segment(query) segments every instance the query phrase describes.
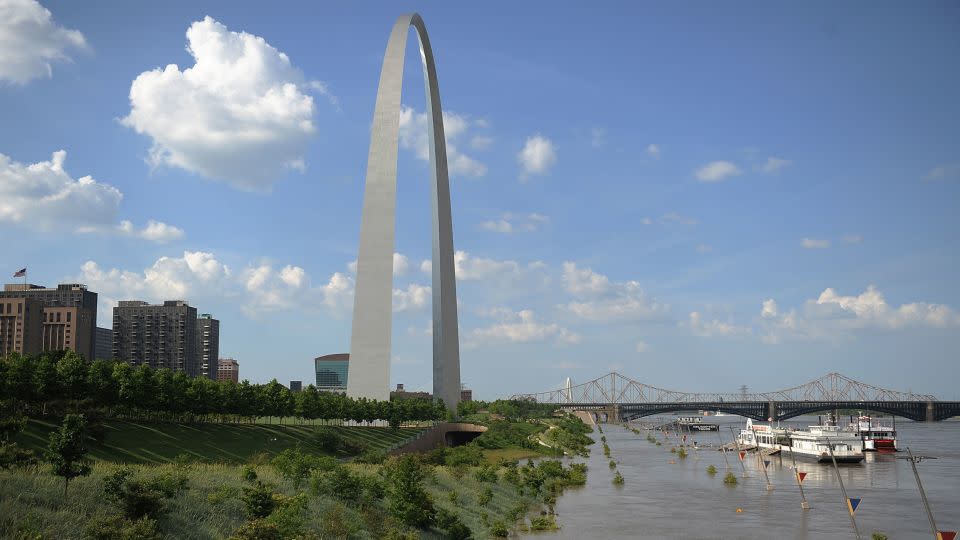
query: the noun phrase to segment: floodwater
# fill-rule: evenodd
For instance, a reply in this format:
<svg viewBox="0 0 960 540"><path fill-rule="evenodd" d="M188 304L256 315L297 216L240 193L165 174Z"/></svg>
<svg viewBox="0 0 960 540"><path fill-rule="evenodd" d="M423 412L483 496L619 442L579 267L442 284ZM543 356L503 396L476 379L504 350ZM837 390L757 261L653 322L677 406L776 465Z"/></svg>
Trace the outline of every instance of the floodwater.
<svg viewBox="0 0 960 540"><path fill-rule="evenodd" d="M619 425L609 424L601 426L626 485L612 486L614 471L609 469L596 429L590 457L585 459L589 467L587 484L581 488L566 490L555 507L561 531L547 535L552 539L656 538L699 539L826 539L855 537L833 466L798 460L799 470L808 473L802 485L811 509L802 511L800 494L789 457L772 456L767 471L774 490L768 492L764 476L755 454L749 453L745 459L746 478L735 451L726 453L730 469L740 482L731 488L722 482L727 469L723 453L714 448L701 448L682 460L670 452L670 441L658 446L647 441L644 429L639 436ZM863 499L855 514L861 537L869 540L873 532L882 532L892 539L933 537L910 464L904 450L896 454L869 453L860 465L840 465L840 472L848 497ZM910 448L915 455L936 457L917 464L918 472L940 530L960 530L960 421L924 423L897 420L900 449ZM739 431L745 421L738 417L709 417L703 421L721 424L720 435L727 444L733 441L729 425ZM687 437L700 445L719 446L718 432L702 432ZM800 417L780 425L803 426L816 424L816 418ZM712 464L719 472L712 477L705 471ZM656 423L656 416L642 420Z"/></svg>

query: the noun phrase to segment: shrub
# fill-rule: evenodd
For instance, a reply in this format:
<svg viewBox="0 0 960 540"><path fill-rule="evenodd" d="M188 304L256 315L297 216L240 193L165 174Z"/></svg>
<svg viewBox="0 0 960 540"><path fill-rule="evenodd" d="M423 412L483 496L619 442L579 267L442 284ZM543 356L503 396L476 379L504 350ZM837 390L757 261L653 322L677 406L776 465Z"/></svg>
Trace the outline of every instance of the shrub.
<svg viewBox="0 0 960 540"><path fill-rule="evenodd" d="M496 521L490 528L490 535L497 538L507 538L509 535L509 530L505 524L501 521Z"/></svg>
<svg viewBox="0 0 960 540"><path fill-rule="evenodd" d="M354 460L359 463L373 464L378 465L383 463L387 459L387 454L381 450L371 449L367 449Z"/></svg>
<svg viewBox="0 0 960 540"><path fill-rule="evenodd" d="M445 464L452 467L461 466L477 466L483 464L483 455L481 449L477 446L470 444L448 449L445 458Z"/></svg>
<svg viewBox="0 0 960 540"><path fill-rule="evenodd" d="M425 528L432 523L434 515L434 508L431 499L422 486L425 473L422 465L417 456L407 454L400 457L386 467L388 503L387 508L391 515L404 524L412 527Z"/></svg>
<svg viewBox="0 0 960 540"><path fill-rule="evenodd" d="M253 482L258 479L258 476L255 469L252 465L244 465L241 470L241 475L244 480L248 482Z"/></svg>
<svg viewBox="0 0 960 540"><path fill-rule="evenodd" d="M496 468L491 465L486 465L481 467L476 471L474 475L475 479L479 482L492 483L496 483L498 478Z"/></svg>
<svg viewBox="0 0 960 540"><path fill-rule="evenodd" d="M472 537L472 532L460 519L457 515L442 508L437 510L436 517L436 523L437 527L445 531L447 537L456 540L465 540Z"/></svg>
<svg viewBox="0 0 960 540"><path fill-rule="evenodd" d="M338 466L331 471L325 472L316 472L311 478L311 490L316 495L327 495L345 502L360 502L363 491L363 484L360 477L352 473L343 466Z"/></svg>
<svg viewBox="0 0 960 540"><path fill-rule="evenodd" d="M93 518L85 528L86 537L95 540L159 540L163 537L156 529L156 521L145 517L137 520L132 520L119 516Z"/></svg>
<svg viewBox="0 0 960 540"><path fill-rule="evenodd" d="M257 481L253 487L244 487L242 499L244 503L247 515L252 518L263 518L269 515L273 510L275 506L272 489L271 489L261 481Z"/></svg>
<svg viewBox="0 0 960 540"><path fill-rule="evenodd" d="M336 460L327 456L318 456L303 452L300 447L286 449L273 458L271 463L280 475L293 482L296 489L314 470L321 470L326 471L334 469L337 465Z"/></svg>
<svg viewBox="0 0 960 540"><path fill-rule="evenodd" d="M888 536L884 533L875 531L871 535L871 540L888 540Z"/></svg>
<svg viewBox="0 0 960 540"><path fill-rule="evenodd" d="M678 451L677 454L679 458L684 459L688 456L688 454L685 449L686 448L681 447Z"/></svg>
<svg viewBox="0 0 960 540"><path fill-rule="evenodd" d="M608 467L612 470L617 468L617 465L615 461L611 459L609 462Z"/></svg>
<svg viewBox="0 0 960 540"><path fill-rule="evenodd" d="M711 465L706 468L708 474L712 476L716 474L717 474L717 470L715 466Z"/></svg>
<svg viewBox="0 0 960 540"><path fill-rule="evenodd" d="M103 482L103 491L107 498L119 504L125 516L131 519L137 519L145 517L158 518L167 510L165 500L173 497L178 493L186 488L187 478L183 475L167 473L161 473L151 479L144 481L132 477L132 470L123 468L116 471L106 476Z"/></svg>
<svg viewBox="0 0 960 540"><path fill-rule="evenodd" d="M624 484L625 482L624 478L618 470L615 475L612 481L613 484L619 486Z"/></svg>
<svg viewBox="0 0 960 540"><path fill-rule="evenodd" d="M460 499L457 492L454 490L452 490L448 492L448 499L451 504L457 507L460 503Z"/></svg>
<svg viewBox="0 0 960 540"><path fill-rule="evenodd" d="M727 472L723 480L724 484L730 485L732 486L737 484L738 482L737 477L731 472Z"/></svg>
<svg viewBox="0 0 960 540"><path fill-rule="evenodd" d="M255 519L242 525L230 538L230 540L282 540L283 538L277 525L269 522L263 519Z"/></svg>
<svg viewBox="0 0 960 540"><path fill-rule="evenodd" d="M485 486L479 493L477 497L477 502L481 507L485 507L493 498L493 494L492 490L489 486Z"/></svg>
<svg viewBox="0 0 960 540"><path fill-rule="evenodd" d="M303 528L305 521L304 514L307 504L305 494L301 493L293 497L287 497L280 495L274 495L275 507L273 511L265 519L266 522L275 526L280 534L280 538L292 538L300 533Z"/></svg>
<svg viewBox="0 0 960 540"><path fill-rule="evenodd" d="M557 530L558 527L553 516L547 515L542 515L531 518L530 530L535 531L542 531Z"/></svg>

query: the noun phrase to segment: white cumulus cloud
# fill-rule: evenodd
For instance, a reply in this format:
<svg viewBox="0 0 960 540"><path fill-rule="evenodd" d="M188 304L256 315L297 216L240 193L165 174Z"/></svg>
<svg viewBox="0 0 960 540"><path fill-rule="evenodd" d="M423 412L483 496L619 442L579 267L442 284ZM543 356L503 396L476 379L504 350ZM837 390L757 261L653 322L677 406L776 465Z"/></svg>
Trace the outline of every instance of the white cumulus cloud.
<svg viewBox="0 0 960 540"><path fill-rule="evenodd" d="M660 146L656 144L649 144L646 149L647 154L652 157L657 158L660 156L661 150Z"/></svg>
<svg viewBox="0 0 960 540"><path fill-rule="evenodd" d="M669 310L669 306L652 301L646 294L637 281L614 282L604 275L587 268L579 268L574 262L564 262L562 280L565 290L578 299L557 307L583 320L602 321L648 319L662 318Z"/></svg>
<svg viewBox="0 0 960 540"><path fill-rule="evenodd" d="M829 240L825 239L803 238L801 241L801 246L806 249L825 249L830 247L831 243Z"/></svg>
<svg viewBox="0 0 960 540"><path fill-rule="evenodd" d="M471 334L471 340L478 345L491 342L496 343L523 343L553 341L558 344L576 344L582 341L581 336L555 323L544 324L538 321L533 310L522 310L518 312L503 309L495 311L502 320L488 327L474 329Z"/></svg>
<svg viewBox="0 0 960 540"><path fill-rule="evenodd" d="M495 232L505 234L510 234L516 232L535 232L550 221L549 217L538 213L532 213L525 215L518 215L510 213L505 213L500 218L486 221L480 223L480 228L487 231Z"/></svg>
<svg viewBox="0 0 960 540"><path fill-rule="evenodd" d="M766 174L773 174L792 164L793 163L789 160L771 156L757 169Z"/></svg>
<svg viewBox="0 0 960 540"><path fill-rule="evenodd" d="M555 149L551 140L539 134L535 135L527 138L524 147L518 154L517 158L522 168L522 174L521 179L524 179L530 175L545 175L555 163L557 158Z"/></svg>
<svg viewBox="0 0 960 540"><path fill-rule="evenodd" d="M740 169L734 164L728 161L713 161L697 170L695 174L697 179L702 182L717 182L731 176L737 176L741 174Z"/></svg>
<svg viewBox="0 0 960 540"><path fill-rule="evenodd" d="M484 127L485 123L471 119L467 116L448 111L442 111L449 175L454 176L465 176L480 177L486 174L487 168L484 164L460 151L460 141L469 138L472 130ZM427 113L417 113L413 108L405 106L401 108L400 117L399 143L402 148L413 151L416 157L424 161L429 161L429 147L427 117ZM492 140L489 136L473 136L471 143L472 149L481 150L489 146Z"/></svg>
<svg viewBox="0 0 960 540"><path fill-rule="evenodd" d="M328 93L324 84L314 81L307 81L286 55L273 47L262 38L245 32L234 32L210 17L192 23L187 32L188 50L195 60L195 65L182 70L174 64L141 73L132 83L129 95L131 110L121 123L153 138L150 163L180 168L222 181L244 190L267 190L289 169L304 170L303 156L310 138L316 130L314 123L314 99L308 92Z"/></svg>
<svg viewBox="0 0 960 540"><path fill-rule="evenodd" d="M741 326L715 319L706 320L699 312L694 311L690 313L688 323L691 330L695 335L702 337L727 337L747 335L753 333L749 327Z"/></svg>
<svg viewBox="0 0 960 540"><path fill-rule="evenodd" d="M88 49L83 33L76 30L63 28L54 22L51 12L35 0L0 0L0 81L5 81L15 84L23 84L40 77L52 77L52 63L70 61L70 52Z"/></svg>
<svg viewBox="0 0 960 540"><path fill-rule="evenodd" d="M74 180L65 170L66 151L60 150L53 153L50 160L31 164L22 164L11 160L8 156L0 154L0 222L5 221L27 224L42 230L65 228L76 230L89 230L109 226L114 220L123 196L117 188L97 181L89 175Z"/></svg>
<svg viewBox="0 0 960 540"><path fill-rule="evenodd" d="M161 244L184 238L184 231L177 227L159 221L149 220L147 224L144 228L138 230L130 220L123 220L117 227L117 231L122 235L141 238Z"/></svg>

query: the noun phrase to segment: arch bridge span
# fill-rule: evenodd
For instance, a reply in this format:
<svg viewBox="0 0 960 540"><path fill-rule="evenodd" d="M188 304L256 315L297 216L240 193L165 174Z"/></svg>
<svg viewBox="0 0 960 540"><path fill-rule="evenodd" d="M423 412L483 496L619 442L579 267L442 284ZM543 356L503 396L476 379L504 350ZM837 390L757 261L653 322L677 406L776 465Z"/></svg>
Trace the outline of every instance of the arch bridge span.
<svg viewBox="0 0 960 540"><path fill-rule="evenodd" d="M960 415L960 402L939 400L933 395L891 390L867 384L834 372L804 384L776 391L756 393L692 393L669 390L642 383L614 372L584 383L545 392L515 395L514 398L560 405L563 409L591 411L624 421L656 414L695 410L718 411L747 417L762 421L773 420L784 420L805 414L832 409L851 409L879 412L919 421L938 421Z"/></svg>

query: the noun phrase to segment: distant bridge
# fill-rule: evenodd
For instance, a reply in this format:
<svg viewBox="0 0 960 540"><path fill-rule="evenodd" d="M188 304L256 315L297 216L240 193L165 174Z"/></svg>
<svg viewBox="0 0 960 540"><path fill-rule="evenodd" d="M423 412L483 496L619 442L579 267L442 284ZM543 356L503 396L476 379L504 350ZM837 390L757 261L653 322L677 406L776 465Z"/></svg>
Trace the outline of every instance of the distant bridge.
<svg viewBox="0 0 960 540"><path fill-rule="evenodd" d="M863 383L837 373L831 373L802 385L777 391L760 393L691 393L668 390L638 382L614 371L599 378L583 383L541 393L514 395L515 398L560 405L565 409L593 411L624 421L656 414L692 410L719 411L765 421L783 420L819 411L838 409L851 409L880 412L920 421L938 421L960 415L960 401L939 401L935 396L890 390Z"/></svg>

